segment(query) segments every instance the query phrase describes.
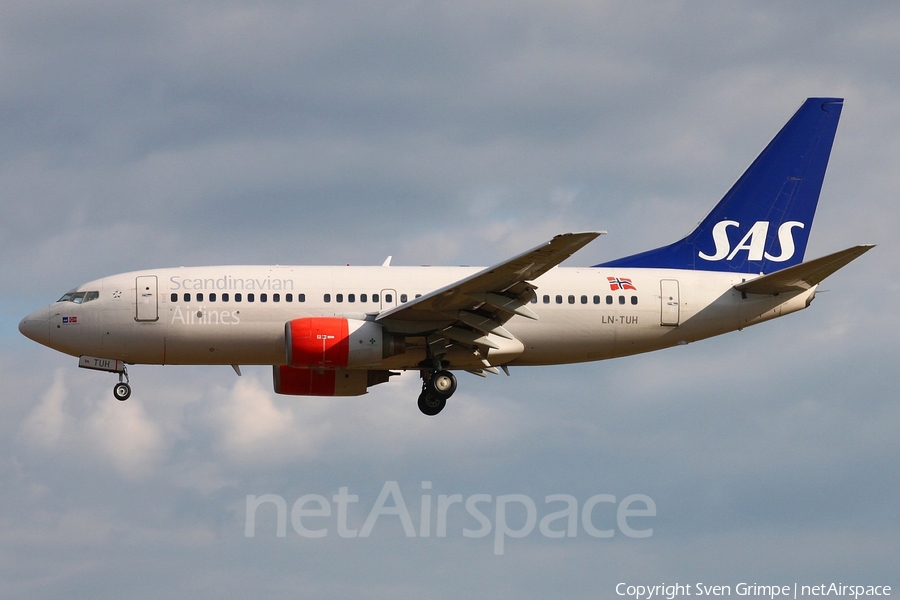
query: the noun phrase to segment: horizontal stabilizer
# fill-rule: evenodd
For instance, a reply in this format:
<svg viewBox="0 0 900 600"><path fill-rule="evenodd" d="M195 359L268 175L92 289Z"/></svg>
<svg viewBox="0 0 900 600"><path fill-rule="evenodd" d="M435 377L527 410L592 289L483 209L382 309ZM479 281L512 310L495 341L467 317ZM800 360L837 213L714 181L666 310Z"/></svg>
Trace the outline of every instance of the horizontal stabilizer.
<svg viewBox="0 0 900 600"><path fill-rule="evenodd" d="M874 247L874 245L859 245L823 257L796 265L734 286L738 291L754 294L774 294L807 290L813 287L835 272Z"/></svg>

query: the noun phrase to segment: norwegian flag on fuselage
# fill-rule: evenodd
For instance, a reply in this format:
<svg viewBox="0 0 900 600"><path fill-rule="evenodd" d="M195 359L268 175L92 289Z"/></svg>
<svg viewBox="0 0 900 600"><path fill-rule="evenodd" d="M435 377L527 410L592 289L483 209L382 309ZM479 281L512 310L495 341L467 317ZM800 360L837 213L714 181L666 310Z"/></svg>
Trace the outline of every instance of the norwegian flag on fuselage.
<svg viewBox="0 0 900 600"><path fill-rule="evenodd" d="M631 278L607 277L610 287L610 291L623 290L636 290L636 288L633 284Z"/></svg>

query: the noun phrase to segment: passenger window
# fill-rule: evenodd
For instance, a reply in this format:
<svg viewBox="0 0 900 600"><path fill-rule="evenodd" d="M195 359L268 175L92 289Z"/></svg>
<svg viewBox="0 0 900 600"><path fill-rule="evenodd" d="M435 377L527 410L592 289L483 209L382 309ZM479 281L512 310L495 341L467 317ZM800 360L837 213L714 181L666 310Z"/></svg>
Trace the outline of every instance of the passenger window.
<svg viewBox="0 0 900 600"><path fill-rule="evenodd" d="M176 293L171 293L170 297L170 301L173 302L177 302L178 300L178 294Z"/></svg>
<svg viewBox="0 0 900 600"><path fill-rule="evenodd" d="M588 298L586 295L582 295L581 298L581 304L587 304L588 302Z"/></svg>
<svg viewBox="0 0 900 600"><path fill-rule="evenodd" d="M379 294L372 294L372 302L378 303L379 301Z"/></svg>
<svg viewBox="0 0 900 600"><path fill-rule="evenodd" d="M213 292L209 294L209 301L211 302L215 302L217 296L215 292Z"/></svg>
<svg viewBox="0 0 900 600"><path fill-rule="evenodd" d="M416 293L415 298L419 298L423 295L421 294L417 294Z"/></svg>
<svg viewBox="0 0 900 600"><path fill-rule="evenodd" d="M601 299L599 295L594 295L593 298L593 304L597 305L601 303Z"/></svg>
<svg viewBox="0 0 900 600"><path fill-rule="evenodd" d="M549 304L550 302L550 296L548 295L543 295L543 303L545 304Z"/></svg>
<svg viewBox="0 0 900 600"><path fill-rule="evenodd" d="M360 294L360 302L365 303L367 302L367 294L363 293L364 294Z"/></svg>
<svg viewBox="0 0 900 600"><path fill-rule="evenodd" d="M298 295L298 302L305 302L305 294L303 293L299 294Z"/></svg>
<svg viewBox="0 0 900 600"><path fill-rule="evenodd" d="M624 305L626 303L624 295L620 295L618 301L620 305Z"/></svg>
<svg viewBox="0 0 900 600"><path fill-rule="evenodd" d="M267 302L267 294L265 293L261 293L260 296L260 302Z"/></svg>
<svg viewBox="0 0 900 600"><path fill-rule="evenodd" d="M573 295L569 295L568 298L568 303L571 304L575 304L575 296Z"/></svg>
<svg viewBox="0 0 900 600"><path fill-rule="evenodd" d="M326 293L325 295L324 293L324 302L329 303L331 302L331 294Z"/></svg>
<svg viewBox="0 0 900 600"><path fill-rule="evenodd" d="M287 293L285 296L285 301L290 303L291 302L293 301L293 296L291 293Z"/></svg>
<svg viewBox="0 0 900 600"><path fill-rule="evenodd" d="M336 294L336 301L340 303L343 302L343 294Z"/></svg>
<svg viewBox="0 0 900 600"><path fill-rule="evenodd" d="M392 303L393 302L393 298L392 294L385 294L385 302L390 303Z"/></svg>
<svg viewBox="0 0 900 600"><path fill-rule="evenodd" d="M534 304L538 303L538 299L537 296L535 296L529 301L533 304Z"/></svg>
<svg viewBox="0 0 900 600"><path fill-rule="evenodd" d="M280 294L276 293L274 293L273 296L273 302L280 302Z"/></svg>
<svg viewBox="0 0 900 600"><path fill-rule="evenodd" d="M355 295L355 294L350 293L352 294L348 294L348 302L350 303L354 303L356 298Z"/></svg>
<svg viewBox="0 0 900 600"><path fill-rule="evenodd" d="M203 293L197 293L196 295L196 299L198 302L202 302L203 300Z"/></svg>
<svg viewBox="0 0 900 600"><path fill-rule="evenodd" d="M235 302L241 302L242 300L242 294L240 293L235 293L234 298Z"/></svg>
<svg viewBox="0 0 900 600"><path fill-rule="evenodd" d="M563 302L563 297L560 295L556 295L556 297L555 299L557 304L562 304Z"/></svg>
<svg viewBox="0 0 900 600"><path fill-rule="evenodd" d="M611 295L607 295L606 298L606 304L609 305L613 304L613 296Z"/></svg>
<svg viewBox="0 0 900 600"><path fill-rule="evenodd" d="M403 293L405 294L401 294L400 298L400 302L403 303L407 302L408 301L408 297L407 294Z"/></svg>
<svg viewBox="0 0 900 600"><path fill-rule="evenodd" d="M191 294L189 293L185 293L184 292L183 299L186 302L190 302L191 298Z"/></svg>
<svg viewBox="0 0 900 600"><path fill-rule="evenodd" d="M638 303L638 297L636 296L632 296L631 299L631 304L633 305L637 305Z"/></svg>
<svg viewBox="0 0 900 600"><path fill-rule="evenodd" d="M247 298L248 302L254 302L255 300L255 294L253 293L248 293Z"/></svg>
<svg viewBox="0 0 900 600"><path fill-rule="evenodd" d="M228 302L229 300L229 293L225 292L227 293L222 293L222 302Z"/></svg>

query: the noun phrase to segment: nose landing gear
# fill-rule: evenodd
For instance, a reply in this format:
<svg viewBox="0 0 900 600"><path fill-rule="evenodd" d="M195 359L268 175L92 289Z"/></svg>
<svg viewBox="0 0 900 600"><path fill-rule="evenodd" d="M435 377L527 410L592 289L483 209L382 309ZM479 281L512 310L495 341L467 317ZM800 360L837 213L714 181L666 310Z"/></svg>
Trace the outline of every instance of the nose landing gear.
<svg viewBox="0 0 900 600"><path fill-rule="evenodd" d="M119 371L119 382L113 387L113 394L116 399L120 401L125 401L131 396L131 389L128 378L127 369L123 366L121 371Z"/></svg>
<svg viewBox="0 0 900 600"><path fill-rule="evenodd" d="M131 390L125 362L121 360L83 355L79 357L79 367L94 370L116 373L119 375L119 382L113 387L113 394L116 399L120 401L125 401L131 396Z"/></svg>
<svg viewBox="0 0 900 600"><path fill-rule="evenodd" d="M120 401L125 401L130 397L131 393L131 389L129 383L120 382L115 385L113 389L113 394L116 399Z"/></svg>

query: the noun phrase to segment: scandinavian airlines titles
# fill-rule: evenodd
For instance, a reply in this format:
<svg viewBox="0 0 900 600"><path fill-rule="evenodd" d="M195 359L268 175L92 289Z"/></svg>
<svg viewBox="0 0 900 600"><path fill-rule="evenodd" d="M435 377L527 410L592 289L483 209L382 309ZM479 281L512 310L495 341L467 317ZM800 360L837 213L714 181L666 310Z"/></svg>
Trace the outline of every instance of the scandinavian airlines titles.
<svg viewBox="0 0 900 600"><path fill-rule="evenodd" d="M261 279L251 278L240 278L227 275L217 278L186 278L176 275L170 277L170 290L231 290L290 291L294 290L294 281L290 279L266 277Z"/></svg>
<svg viewBox="0 0 900 600"><path fill-rule="evenodd" d="M748 251L748 261L759 261L765 259L776 262L783 262L789 260L795 254L795 247L792 229L797 228L805 228L804 223L797 221L786 221L779 226L777 234L781 250L781 255L772 255L764 250L770 223L766 221L757 221L744 236L736 247L732 251L727 233L728 227L740 227L740 223L732 220L724 220L717 223L713 228L712 235L716 248L715 254L709 255L699 251L698 257L708 261L733 260L738 252L744 250Z"/></svg>

